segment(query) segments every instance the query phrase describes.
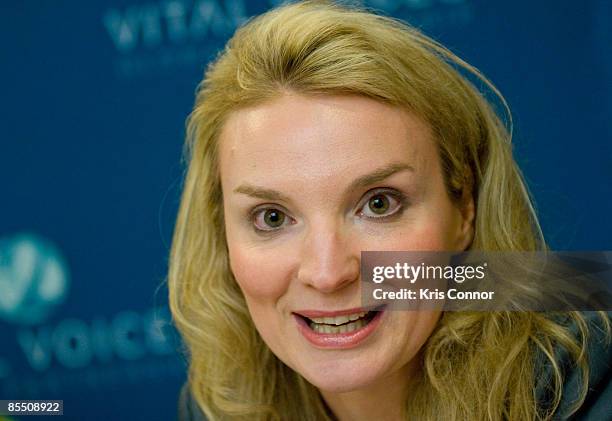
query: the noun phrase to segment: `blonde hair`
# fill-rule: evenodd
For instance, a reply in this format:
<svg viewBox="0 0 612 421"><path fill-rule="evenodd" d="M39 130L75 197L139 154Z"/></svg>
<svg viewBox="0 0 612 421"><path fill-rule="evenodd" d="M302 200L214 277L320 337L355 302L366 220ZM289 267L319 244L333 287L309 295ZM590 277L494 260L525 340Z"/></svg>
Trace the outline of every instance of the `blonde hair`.
<svg viewBox="0 0 612 421"><path fill-rule="evenodd" d="M528 193L512 154L509 131L490 103L461 71L495 95L508 120L510 115L503 97L483 75L439 44L405 23L357 8L315 1L286 5L263 14L238 29L225 48L207 70L188 121L186 148L188 166L172 247L168 280L172 313L189 351L189 383L192 396L210 419L250 419L316 420L332 418L316 388L280 361L262 341L251 320L242 294L229 269L217 156L217 139L227 115L240 107L259 104L290 92L307 95L356 94L408 109L426 121L434 132L448 193L455 201L469 188L476 202L475 235L471 249L525 251L546 249L545 243ZM586 395L588 372L586 349L588 326L581 313L572 312L556 317L542 313L516 312L446 312L423 348L423 369L405 406L407 418L429 420L449 419L492 420L550 419L561 399L563 376L554 352L559 347L565 349L582 371L583 389L574 406L578 408ZM543 355L553 368L550 401L545 408L539 406L535 395L535 354ZM571 324L580 332L577 337L570 329Z"/></svg>

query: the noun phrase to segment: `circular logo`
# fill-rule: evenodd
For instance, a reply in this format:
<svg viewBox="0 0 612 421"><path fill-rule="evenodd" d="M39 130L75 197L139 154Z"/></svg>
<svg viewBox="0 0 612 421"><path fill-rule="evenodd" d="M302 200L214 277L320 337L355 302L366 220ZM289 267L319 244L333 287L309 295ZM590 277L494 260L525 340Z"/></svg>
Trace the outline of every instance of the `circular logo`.
<svg viewBox="0 0 612 421"><path fill-rule="evenodd" d="M32 234L19 234L12 237L0 239L0 317L10 322L26 324L35 324L44 321L57 306L65 299L68 290L69 276L65 261L56 247L47 240Z"/></svg>

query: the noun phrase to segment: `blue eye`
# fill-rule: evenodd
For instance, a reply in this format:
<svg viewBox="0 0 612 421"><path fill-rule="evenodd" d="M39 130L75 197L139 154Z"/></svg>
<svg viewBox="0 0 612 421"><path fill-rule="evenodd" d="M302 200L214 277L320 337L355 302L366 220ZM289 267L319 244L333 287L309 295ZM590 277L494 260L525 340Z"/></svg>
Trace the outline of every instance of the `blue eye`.
<svg viewBox="0 0 612 421"><path fill-rule="evenodd" d="M403 197L399 196L399 194L394 194L387 192L379 192L369 197L367 201L360 212L360 214L370 218L376 219L385 218L396 214L402 210L402 205L404 201Z"/></svg>

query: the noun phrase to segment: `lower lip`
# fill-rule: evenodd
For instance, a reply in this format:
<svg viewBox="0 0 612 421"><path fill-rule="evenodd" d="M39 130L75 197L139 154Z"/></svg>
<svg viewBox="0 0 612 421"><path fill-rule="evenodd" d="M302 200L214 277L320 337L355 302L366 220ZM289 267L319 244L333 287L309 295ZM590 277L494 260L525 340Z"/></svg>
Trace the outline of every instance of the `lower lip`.
<svg viewBox="0 0 612 421"><path fill-rule="evenodd" d="M361 343L373 333L379 325L385 310L382 310L377 312L373 319L365 326L358 330L346 333L318 333L311 329L306 321L298 315L294 315L300 332L309 342L319 348L332 349L346 349L355 347Z"/></svg>

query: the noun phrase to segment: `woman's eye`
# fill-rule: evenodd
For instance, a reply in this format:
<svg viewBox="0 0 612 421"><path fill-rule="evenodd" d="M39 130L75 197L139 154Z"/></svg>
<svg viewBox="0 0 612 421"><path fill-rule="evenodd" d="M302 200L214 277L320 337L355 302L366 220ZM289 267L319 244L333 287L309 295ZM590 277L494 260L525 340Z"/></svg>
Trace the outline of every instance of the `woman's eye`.
<svg viewBox="0 0 612 421"><path fill-rule="evenodd" d="M369 198L362 210L361 213L367 217L376 218L380 218L393 215L401 208L401 200L388 193L377 193Z"/></svg>
<svg viewBox="0 0 612 421"><path fill-rule="evenodd" d="M254 221L256 228L263 231L270 231L281 227L284 223L286 219L286 214L278 209L263 209L255 214Z"/></svg>

